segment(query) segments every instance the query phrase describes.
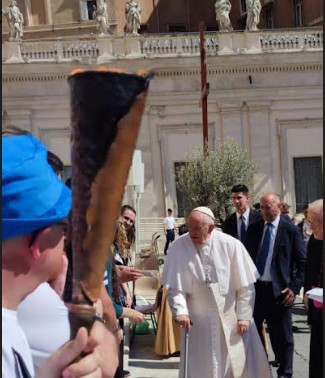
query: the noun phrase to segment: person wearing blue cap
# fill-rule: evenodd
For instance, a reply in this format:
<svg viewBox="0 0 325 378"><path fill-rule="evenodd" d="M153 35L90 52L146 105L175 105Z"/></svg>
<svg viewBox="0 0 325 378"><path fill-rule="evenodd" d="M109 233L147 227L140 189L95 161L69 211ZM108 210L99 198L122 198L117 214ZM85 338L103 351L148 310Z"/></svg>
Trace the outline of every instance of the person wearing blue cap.
<svg viewBox="0 0 325 378"><path fill-rule="evenodd" d="M63 252L65 221L70 210L72 200L70 191L56 175L47 162L47 151L43 144L29 135L2 138L2 300L2 324L3 328L2 345L2 376L7 378L14 377L25 378L34 376L33 362L28 343L25 335L17 320L17 308L21 302L43 282L48 282L56 276L61 264ZM67 343L51 356L37 377L55 378L60 377L102 377L102 372L98 355L97 346L100 340L88 335L85 328L80 328L74 340ZM95 321L92 331L101 332L105 329L104 324ZM76 363L71 363L82 351L89 354Z"/></svg>

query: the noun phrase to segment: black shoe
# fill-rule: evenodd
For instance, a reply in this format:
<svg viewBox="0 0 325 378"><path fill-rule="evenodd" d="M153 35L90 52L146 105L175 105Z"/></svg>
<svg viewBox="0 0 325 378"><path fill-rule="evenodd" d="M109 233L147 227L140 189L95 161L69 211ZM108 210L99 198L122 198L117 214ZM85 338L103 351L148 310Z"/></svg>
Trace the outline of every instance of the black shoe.
<svg viewBox="0 0 325 378"><path fill-rule="evenodd" d="M131 373L128 371L124 371L123 369L123 377L131 377Z"/></svg>

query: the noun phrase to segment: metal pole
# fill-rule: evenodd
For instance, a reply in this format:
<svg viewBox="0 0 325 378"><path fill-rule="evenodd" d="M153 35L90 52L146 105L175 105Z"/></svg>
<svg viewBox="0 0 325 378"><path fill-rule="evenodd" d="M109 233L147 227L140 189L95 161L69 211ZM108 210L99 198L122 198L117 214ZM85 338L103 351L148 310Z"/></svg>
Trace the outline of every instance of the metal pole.
<svg viewBox="0 0 325 378"><path fill-rule="evenodd" d="M204 155L207 156L208 150L208 109L207 100L209 89L209 83L207 83L207 74L206 59L206 55L204 41L204 33L205 25L202 20L199 25L200 35L200 47L201 69L201 94L202 112L203 134L203 141Z"/></svg>
<svg viewBox="0 0 325 378"><path fill-rule="evenodd" d="M185 342L184 359L184 378L188 378L188 355L189 337L189 331L187 330L185 330Z"/></svg>
<svg viewBox="0 0 325 378"><path fill-rule="evenodd" d="M140 193L139 193L136 188L135 199L135 209L137 213L136 219L135 221L136 233L136 237L135 250L136 256L140 251L140 208L139 204L140 200ZM135 187L137 187L136 185Z"/></svg>

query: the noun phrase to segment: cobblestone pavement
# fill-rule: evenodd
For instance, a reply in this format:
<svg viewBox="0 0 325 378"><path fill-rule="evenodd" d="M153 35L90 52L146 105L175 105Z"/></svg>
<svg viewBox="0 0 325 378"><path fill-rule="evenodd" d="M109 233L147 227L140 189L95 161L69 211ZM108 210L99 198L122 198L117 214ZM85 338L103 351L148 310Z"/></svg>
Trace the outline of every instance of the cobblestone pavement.
<svg viewBox="0 0 325 378"><path fill-rule="evenodd" d="M150 335L135 335L131 344L127 370L131 372L132 378L174 378L178 377L179 357L173 357L164 359L154 354L154 337L152 329ZM293 321L295 342L294 359L294 374L293 378L308 378L309 346L310 335L308 326L306 323L306 314L302 303L299 299L294 307L294 312ZM269 361L273 362L274 358L273 353L269 349ZM276 368L272 367L273 376L277 378ZM196 378L204 378L203 376Z"/></svg>

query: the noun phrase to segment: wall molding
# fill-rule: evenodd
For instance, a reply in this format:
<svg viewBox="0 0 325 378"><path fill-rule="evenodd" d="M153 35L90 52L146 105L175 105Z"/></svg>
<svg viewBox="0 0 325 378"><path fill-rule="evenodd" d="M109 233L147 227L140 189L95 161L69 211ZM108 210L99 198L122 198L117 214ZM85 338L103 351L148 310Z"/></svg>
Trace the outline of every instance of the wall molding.
<svg viewBox="0 0 325 378"><path fill-rule="evenodd" d="M290 64L258 65L241 66L235 65L222 66L214 68L208 66L208 75L212 76L227 75L242 75L262 73L287 72L302 72L323 71L323 63L314 63L294 64ZM69 77L69 73L66 72L60 73L3 73L2 78L2 83L9 83L13 82L17 83L30 82L41 82L65 80ZM195 68L193 69L156 69L156 77L160 78L195 77L200 76L200 68Z"/></svg>

